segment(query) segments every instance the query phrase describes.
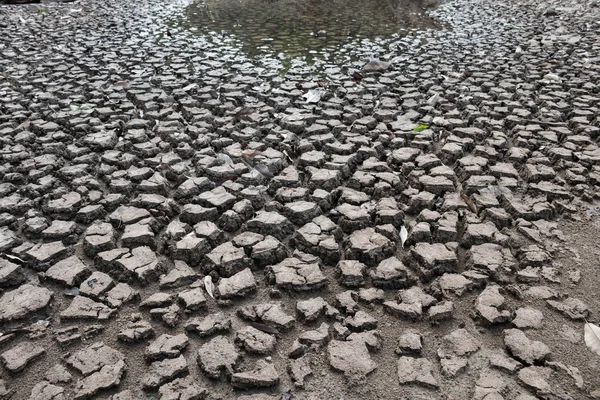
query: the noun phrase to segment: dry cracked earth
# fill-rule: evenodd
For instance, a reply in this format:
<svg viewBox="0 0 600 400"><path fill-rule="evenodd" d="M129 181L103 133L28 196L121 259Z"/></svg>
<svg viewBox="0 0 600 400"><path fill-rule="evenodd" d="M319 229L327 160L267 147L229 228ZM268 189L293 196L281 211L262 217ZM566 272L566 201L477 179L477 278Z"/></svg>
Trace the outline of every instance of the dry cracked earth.
<svg viewBox="0 0 600 400"><path fill-rule="evenodd" d="M599 292L600 102L600 6L593 1L447 1L431 14L448 28L370 42L356 42L351 51L357 57L375 54L381 61L307 65L295 60L285 70L279 58L247 59L234 40L220 34L198 35L179 29L176 20L187 4L178 1L104 2L85 0L75 3L0 7L0 292L0 398L42 400L77 399L247 400L302 399L445 399L506 400L600 398L600 358L586 348L582 338L584 319L598 323Z"/></svg>

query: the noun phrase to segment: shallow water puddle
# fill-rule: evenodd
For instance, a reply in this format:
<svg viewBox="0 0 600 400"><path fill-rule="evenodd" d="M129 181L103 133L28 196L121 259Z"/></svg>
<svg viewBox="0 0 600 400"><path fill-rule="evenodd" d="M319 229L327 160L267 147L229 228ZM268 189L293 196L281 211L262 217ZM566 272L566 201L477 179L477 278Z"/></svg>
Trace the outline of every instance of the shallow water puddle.
<svg viewBox="0 0 600 400"><path fill-rule="evenodd" d="M202 34L213 32L225 36L232 36L241 41L244 52L251 56L266 54L276 55L280 58L303 58L310 63L317 59L340 62L352 59L352 44L360 43L362 39L378 40L407 35L415 30L438 29L443 26L427 16L425 12L434 8L438 3L434 0L207 0L194 2L187 8L182 25L186 28Z"/></svg>

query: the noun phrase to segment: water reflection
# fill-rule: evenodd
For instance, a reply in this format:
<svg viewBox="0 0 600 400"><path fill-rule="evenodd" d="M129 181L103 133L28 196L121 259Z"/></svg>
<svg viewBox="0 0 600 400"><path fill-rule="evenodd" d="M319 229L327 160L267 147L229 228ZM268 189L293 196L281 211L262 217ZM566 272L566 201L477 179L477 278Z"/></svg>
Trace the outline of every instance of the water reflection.
<svg viewBox="0 0 600 400"><path fill-rule="evenodd" d="M385 38L395 34L405 34L412 29L440 28L439 24L422 13L426 10L434 8L437 0L207 0L195 2L187 8L185 25L196 28L198 32L214 31L229 35L233 35L242 42L244 51L252 56L262 53L282 53L288 57L320 58L334 60L343 45L354 39L366 38L370 39Z"/></svg>

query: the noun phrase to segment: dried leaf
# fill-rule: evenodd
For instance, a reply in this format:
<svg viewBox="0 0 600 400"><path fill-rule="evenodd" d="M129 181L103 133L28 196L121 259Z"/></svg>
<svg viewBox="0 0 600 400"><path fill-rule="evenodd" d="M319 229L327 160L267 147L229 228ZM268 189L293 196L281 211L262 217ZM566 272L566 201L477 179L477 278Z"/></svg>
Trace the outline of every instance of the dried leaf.
<svg viewBox="0 0 600 400"><path fill-rule="evenodd" d="M74 297L79 295L79 289L74 287L75 288L68 289L63 292L64 295L70 297Z"/></svg>
<svg viewBox="0 0 600 400"><path fill-rule="evenodd" d="M188 85L181 89L184 92L186 92L192 89L197 87L198 85L195 83L191 83L193 84Z"/></svg>
<svg viewBox="0 0 600 400"><path fill-rule="evenodd" d="M253 322L248 322L250 326L254 327L256 329L266 333L277 335L279 335L279 331L275 328L261 323Z"/></svg>
<svg viewBox="0 0 600 400"><path fill-rule="evenodd" d="M400 231L400 236L402 248L404 248L404 245L408 237L408 232L405 226L403 224Z"/></svg>
<svg viewBox="0 0 600 400"><path fill-rule="evenodd" d="M255 111L251 108L245 107L240 110L234 115L234 119L238 121L245 120L250 120L250 115Z"/></svg>
<svg viewBox="0 0 600 400"><path fill-rule="evenodd" d="M256 156L260 155L260 152L256 150L250 149L246 149L241 152L242 156L243 159L247 161L252 161Z"/></svg>
<svg viewBox="0 0 600 400"><path fill-rule="evenodd" d="M597 325L586 322L584 329L584 337L585 343L590 350L600 356L600 329Z"/></svg>
<svg viewBox="0 0 600 400"><path fill-rule="evenodd" d="M438 93L436 93L428 99L427 102L430 106L435 107L435 106L438 102L440 99L440 94Z"/></svg>
<svg viewBox="0 0 600 400"><path fill-rule="evenodd" d="M549 74L544 75L543 79L550 81L555 81L560 82L561 80L561 79L558 75L553 73L549 73Z"/></svg>
<svg viewBox="0 0 600 400"><path fill-rule="evenodd" d="M205 289L210 296L214 299L214 294L213 296L214 289L214 285L212 281L212 279L210 275L206 275L204 279L204 283Z"/></svg>
<svg viewBox="0 0 600 400"><path fill-rule="evenodd" d="M119 81L113 84L115 85L112 86L119 88L125 88L129 87L129 83L125 81Z"/></svg>
<svg viewBox="0 0 600 400"><path fill-rule="evenodd" d="M233 165L233 162L231 158L227 155L223 153L218 153L216 157L222 164L229 165Z"/></svg>
<svg viewBox="0 0 600 400"><path fill-rule="evenodd" d="M357 84L360 84L363 78L361 74L357 71L355 71L352 76L353 77L353 81Z"/></svg>
<svg viewBox="0 0 600 400"><path fill-rule="evenodd" d="M309 103L318 103L323 95L323 91L321 90L310 90L310 91L304 94L303 97L306 98L306 102Z"/></svg>
<svg viewBox="0 0 600 400"><path fill-rule="evenodd" d="M266 178L270 179L274 177L273 173L272 173L266 165L262 164L256 164L255 166L255 170L256 170L262 175Z"/></svg>
<svg viewBox="0 0 600 400"><path fill-rule="evenodd" d="M24 260L19 257L2 252L1 255L2 258L7 259L7 260L17 264L24 264L25 262Z"/></svg>
<svg viewBox="0 0 600 400"><path fill-rule="evenodd" d="M460 194L462 199L463 199L469 208L474 214L478 214L478 212L477 208L473 202L470 198L465 192L461 192Z"/></svg>

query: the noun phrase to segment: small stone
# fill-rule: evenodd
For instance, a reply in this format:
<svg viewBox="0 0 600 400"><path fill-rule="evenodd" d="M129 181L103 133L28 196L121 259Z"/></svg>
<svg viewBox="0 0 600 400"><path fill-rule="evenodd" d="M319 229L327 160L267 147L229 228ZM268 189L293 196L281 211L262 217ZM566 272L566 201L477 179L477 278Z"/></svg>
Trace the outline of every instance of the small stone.
<svg viewBox="0 0 600 400"><path fill-rule="evenodd" d="M238 311L238 315L243 319L254 321L261 321L265 324L275 327L276 329L287 330L292 328L295 323L295 319L286 313L281 303L266 303L257 305L245 307Z"/></svg>
<svg viewBox="0 0 600 400"><path fill-rule="evenodd" d="M536 329L541 329L544 317L542 312L538 310L532 308L526 307L521 307L515 311L515 316L512 322L514 326L520 329L525 329L529 328Z"/></svg>
<svg viewBox="0 0 600 400"><path fill-rule="evenodd" d="M14 290L4 293L0 299L0 322L10 321L25 318L34 313L43 309L48 306L53 295L53 292L45 288L42 288L28 284L25 284Z"/></svg>
<svg viewBox="0 0 600 400"><path fill-rule="evenodd" d="M480 245L486 243L492 243L496 241L496 238L499 232L493 222L486 222L484 223L469 223L467 226L463 236L461 244L465 247L470 247L474 245Z"/></svg>
<svg viewBox="0 0 600 400"><path fill-rule="evenodd" d="M148 246L155 249L154 237L155 237L154 233L149 224L143 222L147 220L143 220L138 223L126 225L123 233L121 236L121 242L123 247L127 247Z"/></svg>
<svg viewBox="0 0 600 400"><path fill-rule="evenodd" d="M186 360L182 354L178 358L168 358L161 361L155 361L148 367L146 373L142 379L142 384L145 389L154 390L167 383L188 372L188 365Z"/></svg>
<svg viewBox="0 0 600 400"><path fill-rule="evenodd" d="M96 302L84 296L76 296L72 301L68 308L62 311L60 314L61 319L69 320L73 319L88 320L108 320L117 310L108 307L102 303Z"/></svg>
<svg viewBox="0 0 600 400"><path fill-rule="evenodd" d="M423 308L421 303L399 303L395 301L387 301L383 303L383 307L385 311L399 318L405 318L413 320L417 320L421 318L423 313Z"/></svg>
<svg viewBox="0 0 600 400"><path fill-rule="evenodd" d="M257 286L252 271L248 268L247 268L229 277L231 278L223 278L219 280L217 287L219 297L223 299L228 299L236 297L243 297L247 294L255 291Z"/></svg>
<svg viewBox="0 0 600 400"><path fill-rule="evenodd" d="M360 301L366 303L366 304L381 303L385 300L385 293L382 289L372 288L365 289L364 288L359 289L358 297Z"/></svg>
<svg viewBox="0 0 600 400"><path fill-rule="evenodd" d="M296 308L302 319L306 321L312 321L316 320L323 315L328 304L322 297L314 298L302 301L297 301Z"/></svg>
<svg viewBox="0 0 600 400"><path fill-rule="evenodd" d="M433 364L428 360L424 358L415 358L403 356L398 361L397 368L398 366L398 377L400 384L408 384L413 383L430 388L437 389L439 385L433 374Z"/></svg>
<svg viewBox="0 0 600 400"><path fill-rule="evenodd" d="M576 298L572 298L570 297L563 301L547 300L547 304L551 307L561 312L573 320L582 320L586 319L589 315L589 309L587 305L582 301Z"/></svg>
<svg viewBox="0 0 600 400"><path fill-rule="evenodd" d="M197 276L194 270L190 267L184 262L179 260L174 260L174 268L166 275L161 276L159 283L160 288L173 288L183 286L189 284L195 280Z"/></svg>
<svg viewBox="0 0 600 400"><path fill-rule="evenodd" d="M355 299L357 296L357 292L348 290L344 292L339 293L335 296L336 302L336 306L344 312L349 315L353 315L359 308L359 306Z"/></svg>
<svg viewBox="0 0 600 400"><path fill-rule="evenodd" d="M45 243L36 245L26 252L26 256L32 260L32 262L37 263L36 267L39 268L44 265L52 262L57 261L65 257L69 253L68 249L64 246L62 242L58 241L58 242Z"/></svg>
<svg viewBox="0 0 600 400"><path fill-rule="evenodd" d="M280 262L287 257L287 252L283 244L273 236L267 235L264 239L253 246L250 256L255 263L260 267L262 267Z"/></svg>
<svg viewBox="0 0 600 400"><path fill-rule="evenodd" d="M20 372L30 363L44 355L46 352L45 348L39 345L31 343L21 343L16 346L4 352L0 355L0 359L5 368L12 373Z"/></svg>
<svg viewBox="0 0 600 400"><path fill-rule="evenodd" d="M206 239L197 237L193 232L184 236L178 241L170 247L170 251L174 259L183 261L189 264L194 265L198 263L212 250L209 241ZM219 250L220 254L223 253Z"/></svg>
<svg viewBox="0 0 600 400"><path fill-rule="evenodd" d="M225 277L230 277L243 270L252 266L252 261L246 254L243 248L237 247L231 242L226 242L216 247L204 257L203 270L207 273L213 270L218 271L219 275Z"/></svg>
<svg viewBox="0 0 600 400"><path fill-rule="evenodd" d="M369 272L374 286L383 289L398 289L410 286L415 280L410 270L404 264L404 263L394 256L395 257L390 257L383 260L374 268Z"/></svg>
<svg viewBox="0 0 600 400"><path fill-rule="evenodd" d="M5 288L19 285L21 283L25 280L22 267L17 264L11 262L0 257L0 288Z"/></svg>
<svg viewBox="0 0 600 400"><path fill-rule="evenodd" d="M308 356L304 356L297 359L293 359L289 361L288 372L295 386L299 388L304 388L304 384L307 377L313 375L313 373Z"/></svg>
<svg viewBox="0 0 600 400"><path fill-rule="evenodd" d="M359 310L352 316L347 317L344 321L345 325L353 332L360 332L366 330L370 330L377 329L378 322L375 318L363 311Z"/></svg>
<svg viewBox="0 0 600 400"><path fill-rule="evenodd" d="M523 366L521 363L507 356L504 352L500 351L496 351L490 355L489 360L491 366L502 370L511 373L513 373Z"/></svg>
<svg viewBox="0 0 600 400"><path fill-rule="evenodd" d="M452 319L454 310L453 302L449 301L444 301L432 307L428 310L428 314L427 316L430 322L435 325L444 320Z"/></svg>
<svg viewBox="0 0 600 400"><path fill-rule="evenodd" d="M155 252L146 246L131 249L119 248L99 253L96 259L99 265L98 269L104 271L121 280L126 280L134 277L143 283L147 283L158 280L158 277L165 271L166 267L158 258Z"/></svg>
<svg viewBox="0 0 600 400"><path fill-rule="evenodd" d="M170 305L173 303L173 295L168 293L158 292L159 293L154 293L140 303L140 307L147 307L149 308L162 307Z"/></svg>
<svg viewBox="0 0 600 400"><path fill-rule="evenodd" d="M87 277L92 273L79 257L75 256L72 256L58 262L52 266L46 271L45 276L49 279L70 287L77 286Z"/></svg>
<svg viewBox="0 0 600 400"><path fill-rule="evenodd" d="M53 384L62 383L68 383L72 381L72 376L69 372L64 366L60 364L56 364L46 372L45 376L44 376L47 381Z"/></svg>
<svg viewBox="0 0 600 400"><path fill-rule="evenodd" d="M196 317L188 321L185 327L186 330L195 332L202 337L209 336L215 333L227 333L231 328L231 319L226 316L223 312L218 312L220 313L211 314L204 318Z"/></svg>
<svg viewBox="0 0 600 400"><path fill-rule="evenodd" d="M246 372L241 372L233 373L231 377L231 385L236 388L249 389L259 387L269 387L277 385L279 382L279 376L273 364L263 360L258 360L254 369Z"/></svg>
<svg viewBox="0 0 600 400"><path fill-rule="evenodd" d="M76 369L81 373L86 376L101 370L105 366L115 365L117 363L124 360L124 357L122 353L106 345L102 342L98 342L84 348L73 354L65 358L65 362L72 367Z"/></svg>
<svg viewBox="0 0 600 400"><path fill-rule="evenodd" d="M462 296L465 292L473 287L473 282L462 275L458 274L449 273L445 273L439 278L438 282L443 294L447 296L451 293L453 293L457 296Z"/></svg>
<svg viewBox="0 0 600 400"><path fill-rule="evenodd" d="M281 211L291 222L297 225L303 225L307 223L322 213L320 207L316 204L311 202L303 201L296 201L294 202L286 203Z"/></svg>
<svg viewBox="0 0 600 400"><path fill-rule="evenodd" d="M551 369L546 367L531 366L521 369L518 374L518 378L521 383L527 387L539 393L548 393L551 391L551 387L548 381L550 379L552 371Z"/></svg>
<svg viewBox="0 0 600 400"><path fill-rule="evenodd" d="M357 340L342 341L334 340L329 343L328 349L329 361L332 368L342 372L348 377L362 377L368 374L377 368L377 364L371 359L365 341Z"/></svg>
<svg viewBox="0 0 600 400"><path fill-rule="evenodd" d="M340 279L340 284L347 287L358 287L364 285L364 273L366 270L366 266L362 263L356 260L341 260L337 265L338 270L339 268L341 278Z"/></svg>
<svg viewBox="0 0 600 400"><path fill-rule="evenodd" d="M480 374L475 387L474 399L482 399L493 400L498 399L502 400L504 398L499 394L506 392L508 382L500 372L496 370L484 369Z"/></svg>
<svg viewBox="0 0 600 400"><path fill-rule="evenodd" d="M154 335L154 330L149 322L145 321L138 321L134 322L131 322L126 325L125 329L121 330L117 335L118 339L125 342L137 342L148 338Z"/></svg>
<svg viewBox="0 0 600 400"><path fill-rule="evenodd" d="M106 293L106 297L105 299L109 306L114 308L118 308L127 303L139 298L139 293L126 283L119 283Z"/></svg>
<svg viewBox="0 0 600 400"><path fill-rule="evenodd" d="M582 336L580 331L576 330L569 326L563 324L558 332L560 336L571 343L576 344L581 343L582 341Z"/></svg>
<svg viewBox="0 0 600 400"><path fill-rule="evenodd" d="M108 274L98 271L94 271L89 277L82 282L79 289L80 294L96 299L101 299L108 291L114 287L114 283L112 278Z"/></svg>
<svg viewBox="0 0 600 400"><path fill-rule="evenodd" d="M284 260L278 264L268 267L265 272L269 283L274 284L279 288L283 289L299 291L307 291L317 289L327 285L327 279L323 274L317 262L304 262L296 257L292 257Z"/></svg>
<svg viewBox="0 0 600 400"><path fill-rule="evenodd" d="M65 390L63 387L57 386L47 381L42 381L33 386L29 400L65 400L64 394ZM9 392L5 393L0 393L3 396L8 396Z"/></svg>
<svg viewBox="0 0 600 400"><path fill-rule="evenodd" d="M558 292L550 287L544 286L532 286L525 291L524 294L526 297L530 297L536 299L543 299L545 300L558 298L559 296Z"/></svg>
<svg viewBox="0 0 600 400"><path fill-rule="evenodd" d="M223 371L227 373L232 373L233 367L240 361L240 356L235 347L225 336L217 336L201 346L198 351L198 363L203 371L211 378L218 379Z"/></svg>
<svg viewBox="0 0 600 400"><path fill-rule="evenodd" d="M180 307L176 304L173 304L168 307L158 308L154 308L150 310L150 315L155 318L160 318L165 325L172 328L176 326L180 323L181 319Z"/></svg>
<svg viewBox="0 0 600 400"><path fill-rule="evenodd" d="M420 333L413 329L408 329L401 335L398 342L398 346L396 349L396 353L400 355L420 355L421 353L423 343L423 339Z"/></svg>
<svg viewBox="0 0 600 400"><path fill-rule="evenodd" d="M325 346L329 340L329 326L327 323L323 322L318 329L305 331L301 333L297 340L302 344L309 346L313 348L319 348Z"/></svg>
<svg viewBox="0 0 600 400"><path fill-rule="evenodd" d="M476 309L478 313L484 321L490 324L496 324L505 322L510 319L510 312L506 310L500 310L504 303L504 297L499 292L499 286L488 286L478 297L476 301Z"/></svg>
<svg viewBox="0 0 600 400"><path fill-rule="evenodd" d="M428 279L436 275L440 275L446 272L457 272L458 268L458 260L455 252L449 249L446 245L439 243L430 244L426 243L419 243L411 249L411 256L413 261L416 265L421 276Z"/></svg>
<svg viewBox="0 0 600 400"><path fill-rule="evenodd" d="M258 213L255 218L248 221L247 224L247 230L261 234L271 234L280 240L285 240L294 230L293 225L283 216L275 212L262 211Z"/></svg>
<svg viewBox="0 0 600 400"><path fill-rule="evenodd" d="M206 307L206 299L203 289L199 288L195 288L191 289L185 290L178 293L178 300L184 305L186 310L194 311L202 308Z"/></svg>
<svg viewBox="0 0 600 400"><path fill-rule="evenodd" d="M160 400L198 400L207 398L209 393L207 389L201 387L196 383L194 378L190 376L187 376L183 378L178 378L164 385L159 388Z"/></svg>
<svg viewBox="0 0 600 400"><path fill-rule="evenodd" d="M184 348L188 345L188 340L187 335L183 333L184 334L174 335L163 334L150 343L145 352L145 358L150 361L155 361L167 358L174 358L179 356Z"/></svg>
<svg viewBox="0 0 600 400"><path fill-rule="evenodd" d="M110 250L116 247L115 238L115 232L111 224L96 222L85 231L83 243L83 249L86 255L93 257L100 252Z"/></svg>
<svg viewBox="0 0 600 400"><path fill-rule="evenodd" d="M107 365L103 367L98 371L78 381L75 387L75 391L74 398L78 400L81 399L85 399L90 397L101 391L118 385L125 369L125 362L121 360L112 365Z"/></svg>
<svg viewBox="0 0 600 400"><path fill-rule="evenodd" d="M465 329L458 329L443 337L440 347L437 352L442 366L442 372L448 376L455 376L466 368L467 364L467 357L478 350L481 346L478 340L474 337Z"/></svg>
<svg viewBox="0 0 600 400"><path fill-rule="evenodd" d="M543 361L549 357L551 353L550 349L542 342L530 340L520 329L508 329L504 331L504 343L506 347L514 357L528 365Z"/></svg>
<svg viewBox="0 0 600 400"><path fill-rule="evenodd" d="M364 263L370 266L377 264L386 258L392 256L394 247L393 243L386 237L378 233L372 228L367 228L352 232L344 244L347 259L354 259Z"/></svg>
<svg viewBox="0 0 600 400"><path fill-rule="evenodd" d="M560 362L546 362L546 366L548 366L556 370L562 371L568 374L575 381L575 385L580 389L584 389L584 380L580 370L576 367L564 364Z"/></svg>
<svg viewBox="0 0 600 400"><path fill-rule="evenodd" d="M235 341L237 343L250 353L263 354L268 354L274 349L276 342L275 337L259 330L251 326L246 326L237 331Z"/></svg>

